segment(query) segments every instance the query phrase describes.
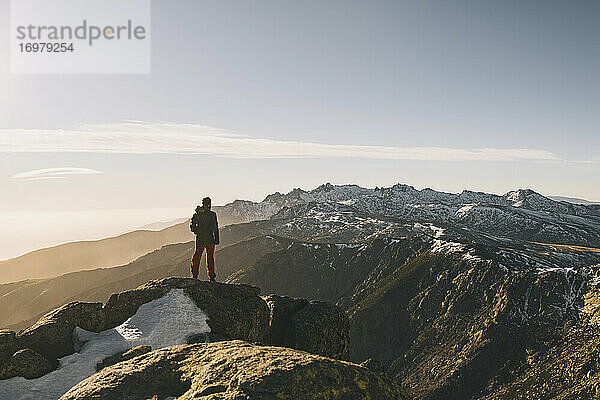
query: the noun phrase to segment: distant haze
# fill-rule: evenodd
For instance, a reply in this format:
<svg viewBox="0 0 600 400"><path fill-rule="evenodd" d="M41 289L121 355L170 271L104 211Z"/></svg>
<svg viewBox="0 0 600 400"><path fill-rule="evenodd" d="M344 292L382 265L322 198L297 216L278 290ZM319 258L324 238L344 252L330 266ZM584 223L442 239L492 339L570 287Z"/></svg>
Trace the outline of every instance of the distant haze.
<svg viewBox="0 0 600 400"><path fill-rule="evenodd" d="M557 201L562 201L571 203L576 204L588 205L595 204L600 204L600 202L593 202L588 200L577 198L562 196L547 196L550 198Z"/></svg>
<svg viewBox="0 0 600 400"><path fill-rule="evenodd" d="M181 209L133 209L131 210L109 210L37 212L0 212L0 226L9 228L0 229L0 260L15 257L33 250L73 241L101 239L134 230L149 222L171 219L187 214L191 214L189 210Z"/></svg>

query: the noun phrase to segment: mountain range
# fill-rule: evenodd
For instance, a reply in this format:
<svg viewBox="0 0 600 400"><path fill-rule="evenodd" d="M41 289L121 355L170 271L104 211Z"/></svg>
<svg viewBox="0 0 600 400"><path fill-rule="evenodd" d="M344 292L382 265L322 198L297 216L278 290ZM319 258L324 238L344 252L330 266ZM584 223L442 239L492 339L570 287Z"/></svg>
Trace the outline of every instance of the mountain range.
<svg viewBox="0 0 600 400"><path fill-rule="evenodd" d="M397 184L389 188L368 189L353 185L337 186L326 184L310 191L295 189L288 194L275 193L268 196L261 202L237 200L224 206L215 207L221 226L271 218L283 209L292 210L294 206L316 203L334 207L341 212L346 209L370 215L413 221L432 223L439 227L460 227L503 236L516 237L517 233L524 239L570 245L599 246L600 204L575 204L565 201L555 201L530 190L516 190L502 196L478 192L464 191L459 194L444 193L429 189L417 190L410 186ZM76 271L123 265L167 244L191 241L193 237L189 231L187 221L147 226L147 230L140 230L97 241L75 242L35 251L13 259L0 261L0 282L11 282L27 279L48 278ZM154 230L167 225L163 230Z"/></svg>
<svg viewBox="0 0 600 400"><path fill-rule="evenodd" d="M528 387L536 387L542 398L578 396L592 392L599 379L594 366L580 373L586 361L567 358L583 345L580 339L572 340L573 348L564 342L565 338L581 338L584 333L593 343L597 335L587 329L597 321L600 310L597 277L600 267L600 205L583 205L553 200L530 190L515 190L502 196L470 191L454 194L402 185L370 189L353 185L339 186L326 184L310 191L296 189L286 194L274 193L261 202L236 201L217 210L221 224L221 243L216 254L218 279L231 283L247 283L260 287L264 292L332 302L344 309L350 317L350 359L358 363L370 358L379 360L388 374L399 379L415 399L482 398L524 398ZM167 245L122 266L79 271L43 279L33 279L0 285L0 326L16 329L25 328L47 311L71 301L105 301L112 293L132 289L151 279L188 275L193 245L189 240ZM553 372L557 381L550 386L530 371L543 369L545 365L561 365L568 359L571 364L560 373ZM186 222L166 229L187 234Z"/></svg>

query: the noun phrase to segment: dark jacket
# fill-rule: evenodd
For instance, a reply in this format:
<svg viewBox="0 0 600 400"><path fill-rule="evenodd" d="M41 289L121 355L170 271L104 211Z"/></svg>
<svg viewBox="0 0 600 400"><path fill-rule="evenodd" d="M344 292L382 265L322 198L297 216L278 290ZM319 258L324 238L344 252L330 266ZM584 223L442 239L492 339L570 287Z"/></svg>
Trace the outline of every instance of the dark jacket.
<svg viewBox="0 0 600 400"><path fill-rule="evenodd" d="M216 213L212 211L202 208L198 208L192 218L190 225L190 229L196 236L196 242L200 244L219 244L219 233Z"/></svg>

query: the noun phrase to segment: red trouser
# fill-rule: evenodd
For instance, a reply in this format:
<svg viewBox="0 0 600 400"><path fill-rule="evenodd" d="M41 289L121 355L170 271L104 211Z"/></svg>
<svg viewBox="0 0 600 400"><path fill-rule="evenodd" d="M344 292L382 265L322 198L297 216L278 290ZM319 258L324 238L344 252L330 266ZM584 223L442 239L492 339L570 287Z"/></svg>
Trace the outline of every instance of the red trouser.
<svg viewBox="0 0 600 400"><path fill-rule="evenodd" d="M214 256L215 244L196 244L195 252L192 258L191 265L191 273L193 278L197 278L199 273L199 267L201 259L203 252L206 247L207 253L207 271L209 278L215 278L215 274L214 267L215 263L214 260Z"/></svg>

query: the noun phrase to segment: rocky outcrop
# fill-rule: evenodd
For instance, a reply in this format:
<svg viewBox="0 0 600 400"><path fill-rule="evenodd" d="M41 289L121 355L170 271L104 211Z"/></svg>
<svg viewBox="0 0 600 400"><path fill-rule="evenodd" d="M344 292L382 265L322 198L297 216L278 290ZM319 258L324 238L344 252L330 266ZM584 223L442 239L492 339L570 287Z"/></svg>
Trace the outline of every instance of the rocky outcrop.
<svg viewBox="0 0 600 400"><path fill-rule="evenodd" d="M187 278L177 278L173 277L155 281L151 281L133 290L112 295L103 309L106 319L105 329L117 326L133 315L141 305L163 296L172 289L182 289L194 302L201 309L209 315L209 324L212 334L230 339L241 339L251 341L261 341L268 335L268 309L264 301L258 295L261 289L246 285L231 285L219 283L213 283Z"/></svg>
<svg viewBox="0 0 600 400"><path fill-rule="evenodd" d="M267 342L276 345L283 346L302 350L339 359L347 359L349 348L349 323L345 312L338 307L325 302L293 298L285 296L271 295L264 298L270 308L270 335Z"/></svg>
<svg viewBox="0 0 600 400"><path fill-rule="evenodd" d="M74 302L48 313L33 325L16 335L11 331L0 331L0 367L18 349L29 349L49 361L51 369L57 365L57 359L75 352L73 333L76 326L89 331L98 332L118 326L134 315L140 306L162 297L173 289L182 289L202 311L208 315L209 333L188 338L188 343L241 339L250 342L285 346L342 359L348 356L348 319L342 310L327 303L273 296L263 299L259 297L260 289L252 286L214 283L187 278L173 277L149 282L135 289L112 295L106 304ZM98 362L97 369L134 357L151 349L131 349Z"/></svg>
<svg viewBox="0 0 600 400"><path fill-rule="evenodd" d="M45 315L32 326L15 335L13 331L0 331L0 366L18 349L32 349L45 357L55 364L57 359L74 352L73 330L76 326L92 332L99 332L119 325L135 314L140 306L163 296L172 289L180 288L204 311L211 317L208 323L211 328L211 335L223 339L239 339L260 342L267 336L269 327L268 306L259 296L260 289L246 285L232 285L213 283L186 278L168 278L161 280L151 281L133 290L112 295L106 304L77 302L67 304Z"/></svg>
<svg viewBox="0 0 600 400"><path fill-rule="evenodd" d="M42 355L31 349L25 349L18 351L11 356L8 361L4 363L0 371L0 379L6 379L19 376L29 379L37 378L47 373L53 369L52 363Z"/></svg>
<svg viewBox="0 0 600 400"><path fill-rule="evenodd" d="M349 322L345 312L332 304L320 301L311 301L308 305L301 310L293 317L289 337L290 343L293 343L295 348L306 350L319 354L325 354L335 358L346 359L349 352Z"/></svg>
<svg viewBox="0 0 600 400"><path fill-rule="evenodd" d="M102 310L102 303L92 303L72 302L47 314L38 321L32 326L20 332L17 336L20 348L30 348L50 359L55 359L70 354L74 352L72 333L75 327L78 326L88 331L99 332L103 330L105 326L104 314Z"/></svg>
<svg viewBox="0 0 600 400"><path fill-rule="evenodd" d="M80 400L101 398L105 400L132 398L147 399L174 396L180 399L287 399L292 400L329 399L393 399L400 400L406 398L398 384L382 374L357 365L286 348L259 346L240 341L228 341L216 343L176 346L155 351L104 369L75 386L63 396L60 400Z"/></svg>
<svg viewBox="0 0 600 400"><path fill-rule="evenodd" d="M140 355L145 354L151 351L151 346L144 345L140 346L136 346L130 349L118 353L108 357L104 359L96 364L96 371L100 371L102 369L120 362L129 360Z"/></svg>
<svg viewBox="0 0 600 400"><path fill-rule="evenodd" d="M270 344L282 344L286 342L286 335L293 316L309 303L306 299L300 299L287 296L270 295L262 297L267 303L270 312L269 321L269 336L266 341Z"/></svg>

